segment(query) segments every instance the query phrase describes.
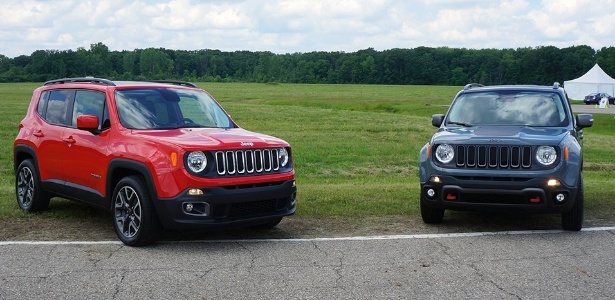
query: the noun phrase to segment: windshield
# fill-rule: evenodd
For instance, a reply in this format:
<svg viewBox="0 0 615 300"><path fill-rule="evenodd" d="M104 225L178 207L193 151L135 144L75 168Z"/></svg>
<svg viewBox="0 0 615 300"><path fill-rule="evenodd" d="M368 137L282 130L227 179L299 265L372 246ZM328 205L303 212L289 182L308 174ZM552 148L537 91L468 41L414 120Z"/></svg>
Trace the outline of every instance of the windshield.
<svg viewBox="0 0 615 300"><path fill-rule="evenodd" d="M500 125L543 126L566 126L569 122L563 105L563 101L557 93L547 92L499 91L495 92L477 92L464 94L457 98L451 107L448 116L447 124L463 126Z"/></svg>
<svg viewBox="0 0 615 300"><path fill-rule="evenodd" d="M127 128L134 129L169 129L190 127L195 128L201 127L212 128L229 128L235 126L227 115L216 102L206 93L202 91L170 88L141 88L137 89L121 90L116 91L116 101L121 124Z"/></svg>

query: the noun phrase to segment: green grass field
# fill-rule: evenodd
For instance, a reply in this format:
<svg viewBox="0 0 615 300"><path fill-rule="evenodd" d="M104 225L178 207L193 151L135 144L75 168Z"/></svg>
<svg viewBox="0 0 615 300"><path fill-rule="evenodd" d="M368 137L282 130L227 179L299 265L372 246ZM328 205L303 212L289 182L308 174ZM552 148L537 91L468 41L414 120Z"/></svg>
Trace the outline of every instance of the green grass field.
<svg viewBox="0 0 615 300"><path fill-rule="evenodd" d="M418 215L419 188L417 170L419 150L437 129L431 126L431 114L445 113L448 105L460 87L423 86L336 85L209 83L197 83L215 97L239 125L249 130L275 135L291 143L296 167L299 201L297 215L316 218L334 216L346 217ZM615 165L615 120L612 115L595 115L595 126L585 130L585 175L586 207L588 211L615 211L615 201L611 195ZM25 113L32 91L38 84L25 83L21 84L0 84L0 195L0 218L30 217L20 211L14 198L14 182L12 164L12 144L19 122ZM77 214L91 214L91 210L83 210L79 204L72 205L60 203L63 209L54 209L35 216L45 218L65 218Z"/></svg>

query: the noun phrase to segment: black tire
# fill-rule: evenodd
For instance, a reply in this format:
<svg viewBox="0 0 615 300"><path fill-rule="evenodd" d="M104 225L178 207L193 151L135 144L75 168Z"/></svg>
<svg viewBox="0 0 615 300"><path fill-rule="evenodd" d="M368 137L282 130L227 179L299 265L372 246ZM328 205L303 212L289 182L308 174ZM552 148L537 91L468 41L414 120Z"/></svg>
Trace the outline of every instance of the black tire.
<svg viewBox="0 0 615 300"><path fill-rule="evenodd" d="M442 223L444 214L444 209L433 208L429 207L425 204L426 199L421 195L420 203L421 215L423 222L429 224L438 224Z"/></svg>
<svg viewBox="0 0 615 300"><path fill-rule="evenodd" d="M154 208L146 186L142 178L137 176L127 176L119 181L114 189L112 201L113 222L116 233L121 241L126 245L135 247L148 245L153 243L157 240L161 230L161 225Z"/></svg>
<svg viewBox="0 0 615 300"><path fill-rule="evenodd" d="M20 208L27 212L32 212L43 211L48 209L51 197L42 189L37 168L29 158L20 163L15 174L15 187L16 199Z"/></svg>
<svg viewBox="0 0 615 300"><path fill-rule="evenodd" d="M579 179L579 183L577 194L574 205L571 210L567 212L562 214L561 219L562 228L567 231L580 231L582 228L584 216L584 195L583 182L582 177Z"/></svg>

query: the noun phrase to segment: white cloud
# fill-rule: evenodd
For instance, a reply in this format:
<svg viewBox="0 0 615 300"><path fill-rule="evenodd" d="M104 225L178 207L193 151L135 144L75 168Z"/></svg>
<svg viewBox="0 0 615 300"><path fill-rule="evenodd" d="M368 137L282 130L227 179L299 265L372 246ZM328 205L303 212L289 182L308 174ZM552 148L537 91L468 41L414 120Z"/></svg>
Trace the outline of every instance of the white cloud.
<svg viewBox="0 0 615 300"><path fill-rule="evenodd" d="M379 50L425 46L436 47L440 46L474 48L511 48L547 45L562 47L585 44L595 48L607 46L615 40L615 27L609 23L615 19L615 0L594 1L588 0L512 0L496 1L474 0L277 0L215 0L209 1L187 0L144 0L128 1L116 0L94 1L66 0L55 1L37 0L4 0L0 12L0 54L12 57L44 49L67 50L102 42L112 50L131 50L151 47L190 50L207 48L228 51L242 50L284 53L319 51L355 51L371 47Z"/></svg>

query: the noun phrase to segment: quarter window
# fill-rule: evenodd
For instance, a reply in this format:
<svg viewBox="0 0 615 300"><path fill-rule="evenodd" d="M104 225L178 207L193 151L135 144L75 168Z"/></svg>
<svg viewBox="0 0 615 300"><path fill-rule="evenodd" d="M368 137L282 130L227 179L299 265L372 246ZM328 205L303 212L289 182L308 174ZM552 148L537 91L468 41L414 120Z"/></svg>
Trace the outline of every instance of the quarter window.
<svg viewBox="0 0 615 300"><path fill-rule="evenodd" d="M46 105L49 94L49 92L47 91L42 92L37 106L37 113L41 116L43 116L45 112L46 107L44 106Z"/></svg>
<svg viewBox="0 0 615 300"><path fill-rule="evenodd" d="M68 100L68 96L70 92L66 90L53 90L49 92L48 104L47 102L46 109L45 118L48 122L52 124L63 125L68 125L66 117L67 112Z"/></svg>

